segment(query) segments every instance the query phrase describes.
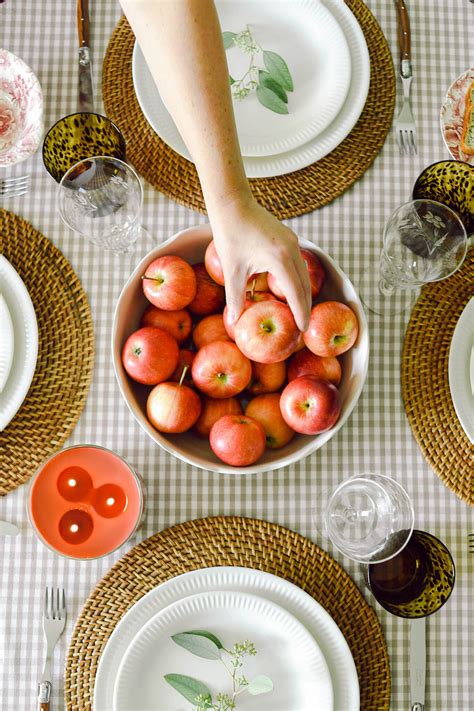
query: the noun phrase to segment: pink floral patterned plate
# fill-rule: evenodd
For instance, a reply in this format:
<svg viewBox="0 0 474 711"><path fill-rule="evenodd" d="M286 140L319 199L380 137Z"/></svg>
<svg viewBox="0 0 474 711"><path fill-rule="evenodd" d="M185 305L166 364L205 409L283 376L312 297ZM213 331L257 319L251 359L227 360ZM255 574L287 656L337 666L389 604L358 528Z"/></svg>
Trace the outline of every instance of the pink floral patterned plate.
<svg viewBox="0 0 474 711"><path fill-rule="evenodd" d="M474 165L474 156L465 154L460 148L465 108L465 99L467 90L469 86L474 80L474 69L472 68L467 70L455 80L448 90L446 97L441 109L440 116L440 120L441 130L445 144L453 158Z"/></svg>
<svg viewBox="0 0 474 711"><path fill-rule="evenodd" d="M43 99L41 87L36 76L32 71L21 59L5 49L0 49L0 168L10 166L27 158L38 149L43 135Z"/></svg>

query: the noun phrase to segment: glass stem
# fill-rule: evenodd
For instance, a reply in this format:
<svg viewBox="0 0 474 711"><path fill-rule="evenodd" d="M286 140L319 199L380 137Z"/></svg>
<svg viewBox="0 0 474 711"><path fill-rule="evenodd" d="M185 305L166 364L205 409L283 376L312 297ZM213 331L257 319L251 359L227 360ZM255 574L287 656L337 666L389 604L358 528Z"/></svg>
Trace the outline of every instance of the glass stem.
<svg viewBox="0 0 474 711"><path fill-rule="evenodd" d="M393 295L394 294L396 290L394 286L388 283L385 279L381 278L378 283L378 287L381 294L384 296L388 297Z"/></svg>

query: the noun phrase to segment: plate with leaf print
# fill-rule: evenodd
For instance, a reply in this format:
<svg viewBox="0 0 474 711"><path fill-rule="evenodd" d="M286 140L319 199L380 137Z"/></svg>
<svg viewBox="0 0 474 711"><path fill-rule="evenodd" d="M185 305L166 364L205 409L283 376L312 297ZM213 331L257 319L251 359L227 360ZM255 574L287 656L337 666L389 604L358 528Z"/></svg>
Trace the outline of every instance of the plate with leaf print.
<svg viewBox="0 0 474 711"><path fill-rule="evenodd" d="M458 77L451 85L448 90L440 112L440 123L443 139L448 150L453 158L474 165L474 155L469 155L463 152L460 148L466 104L466 96L468 88L474 81L474 68L470 68Z"/></svg>
<svg viewBox="0 0 474 711"><path fill-rule="evenodd" d="M180 711L184 709L231 709L234 702L236 711L287 711L292 708L301 711L314 711L316 698L318 711L333 711L333 691L327 663L313 636L293 615L275 603L255 595L231 591L216 591L189 596L167 607L152 618L136 635L122 659L115 684L113 711L151 710L158 711Z"/></svg>
<svg viewBox="0 0 474 711"><path fill-rule="evenodd" d="M318 92L328 94L322 87L323 74L309 73L305 79L304 66L291 61L292 54L283 46L258 35L258 25L249 24L252 35L266 52L276 52L284 61L290 72L294 90L287 92L289 114L280 115L262 106L254 92L241 101L233 101L239 127L239 111L257 112L250 120L252 141L259 145L268 144L263 155L261 150L244 151L244 138L239 129L239 136L247 177L266 177L288 173L302 168L325 156L345 138L357 121L365 104L370 81L370 64L368 51L363 32L349 8L338 0L307 0L303 3L285 0L277 5L270 3L273 11L276 6L280 11L274 16L283 22L287 15L285 8L290 8L289 17L300 8L332 18L341 32L349 52L350 76L348 87L338 110L327 98L318 102L317 113L308 121L312 108L300 126L302 134L294 123L288 142L284 136L281 144L269 130L273 121L279 126L289 127L288 121L295 121L302 112L292 113L292 107L303 106L309 100L304 91L314 94L311 82L320 81ZM154 130L171 148L190 161L191 157L158 91L139 47L135 45L132 62L134 88L143 113ZM227 53L234 89L239 75L233 61L249 62L248 56L236 46L229 46ZM224 40L231 29L240 30L230 13L234 0L228 1L217 5L220 15L229 11L229 20L221 16L221 26L225 29ZM306 42L311 42L313 52L318 52L323 45L305 33ZM268 74L261 52L254 61ZM262 8L270 6L266 1L261 3L250 2L248 6ZM308 126L313 119L318 122L319 128L309 130ZM326 72L325 78L331 77L331 72Z"/></svg>

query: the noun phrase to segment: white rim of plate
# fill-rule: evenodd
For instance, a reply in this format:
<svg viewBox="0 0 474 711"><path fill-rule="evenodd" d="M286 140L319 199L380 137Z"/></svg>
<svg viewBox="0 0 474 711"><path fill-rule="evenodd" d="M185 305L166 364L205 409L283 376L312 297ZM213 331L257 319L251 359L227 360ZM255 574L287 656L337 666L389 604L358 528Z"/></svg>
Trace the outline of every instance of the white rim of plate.
<svg viewBox="0 0 474 711"><path fill-rule="evenodd" d="M316 2L321 2L334 16L344 32L351 56L351 83L344 104L331 125L305 145L272 157L258 158L243 158L246 175L250 178L276 177L302 169L326 156L342 142L354 127L362 112L368 95L370 80L370 59L364 35L360 26L350 9L340 0L312 0ZM158 130L149 119L148 111L138 98L138 93L135 89L140 106L148 122L159 136L176 152L191 162L190 155L175 125L160 98L160 117L166 130ZM133 83L136 88L136 48L134 48L132 62Z"/></svg>
<svg viewBox="0 0 474 711"><path fill-rule="evenodd" d="M456 120L451 114L456 107L462 103L469 84L474 81L474 68L470 68L457 77L452 83L448 89L444 100L440 110L440 129L444 143L449 153L453 159L474 165L474 155L468 155L462 152L460 148L460 143L463 120L463 116ZM456 146L450 146L446 134L451 121L455 121L452 125L452 130L458 134ZM453 95L453 90L458 83L460 92L463 85L463 96L456 99Z"/></svg>
<svg viewBox="0 0 474 711"><path fill-rule="evenodd" d="M14 268L3 255L0 255L0 275L2 279L2 292L11 316L14 330L15 347L15 353L11 370L4 389L0 396L0 432L7 427L20 408L28 392L36 367L38 348L38 330L35 310L28 292L27 288Z"/></svg>
<svg viewBox="0 0 474 711"><path fill-rule="evenodd" d="M19 57L8 50L1 48L0 52L10 57L12 62L16 67L18 73L22 73L27 77L28 91L30 95L33 91L36 95L37 101L31 108L31 100L28 96L28 105L26 111L26 124L22 126L22 131L18 139L21 143L24 139L25 135L30 135L30 140L23 149L19 149L17 142L8 150L0 155L0 168L6 168L10 166L23 161L35 153L41 142L44 130L43 113L43 95L41 85L36 75L30 67ZM0 65L0 75L2 70Z"/></svg>
<svg viewBox="0 0 474 711"><path fill-rule="evenodd" d="M116 677L113 707L114 711L130 711L130 690L137 695L136 682L136 672L143 659L154 645L166 634L170 627L174 629L178 623L183 625L182 632L193 628L193 622L187 623L188 617L201 619L202 615L210 612L229 611L229 623L233 611L242 611L254 620L266 620L266 624L281 632L297 646L303 659L302 677L304 686L305 710L309 711L306 701L310 698L310 705L317 694L319 711L333 711L333 690L328 667L316 641L300 621L279 605L264 598L252 594L232 591L211 591L190 596L176 602L156 614L136 634L123 657ZM183 653L183 672L189 672L191 659ZM261 671L272 678L277 689L278 679L273 679L271 669L262 668ZM243 640L236 631L228 643ZM204 629L200 621L197 628ZM270 702L275 703L275 696Z"/></svg>
<svg viewBox="0 0 474 711"><path fill-rule="evenodd" d="M14 332L12 320L8 306L1 292L0 293L0 332L1 336L0 345L0 394L6 386L13 361L14 353Z"/></svg>
<svg viewBox="0 0 474 711"><path fill-rule="evenodd" d="M272 574L248 568L223 566L201 569L182 574L157 586L137 601L123 616L110 636L100 658L94 688L94 711L111 711L115 680L121 660L135 634L158 612L178 600L201 592L235 590L257 594L280 605L298 619L314 637L326 660L331 677L334 694L334 711L359 711L359 688L357 672L349 647L337 624L317 601L293 584Z"/></svg>
<svg viewBox="0 0 474 711"><path fill-rule="evenodd" d="M454 330L449 353L448 370L449 385L453 404L460 423L470 442L474 445L474 397L471 392L470 369L471 352L474 345L474 297L472 297L463 310Z"/></svg>

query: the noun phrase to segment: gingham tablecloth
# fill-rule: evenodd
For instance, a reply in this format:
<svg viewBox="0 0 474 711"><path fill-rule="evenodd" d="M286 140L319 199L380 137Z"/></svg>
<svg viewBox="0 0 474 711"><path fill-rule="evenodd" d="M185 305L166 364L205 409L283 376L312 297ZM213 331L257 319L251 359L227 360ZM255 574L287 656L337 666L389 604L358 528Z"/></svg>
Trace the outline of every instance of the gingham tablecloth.
<svg viewBox="0 0 474 711"><path fill-rule="evenodd" d="M145 477L148 495L146 520L139 539L176 523L203 516L240 514L270 520L298 531L328 549L363 588L361 570L320 538L314 516L326 491L348 476L360 472L381 472L395 477L407 490L415 505L416 525L441 537L452 551L457 569L456 588L447 606L427 621L428 643L426 709L464 711L474 708L472 653L469 665L469 627L473 616L472 581L472 556L468 556L467 533L474 530L473 511L442 484L423 458L412 435L403 409L400 381L400 354L408 314L389 322L370 317L371 353L368 377L362 396L349 421L324 448L292 467L260 475L228 477L195 469L160 450L140 429L121 398L112 370L110 342L114 305L125 280L134 265L134 257L109 255L86 243L63 226L55 207L56 184L46 173L40 154L8 171L8 175L31 174L30 194L1 204L32 222L64 252L80 277L90 300L95 328L97 355L94 378L84 413L69 443L97 443L122 453ZM379 254L383 225L394 208L409 198L414 181L424 166L448 156L439 131L439 108L450 82L473 63L474 5L467 0L409 0L414 62L413 104L419 131L418 157L399 157L393 130L372 167L347 193L325 208L287 222L302 237L313 240L334 257L356 283L367 261ZM24 711L33 707L44 655L41 619L44 585L62 585L67 590L68 622L53 661L53 709L63 707L63 668L74 622L91 590L128 547L98 561L78 562L58 557L39 543L26 520L26 486L0 500L0 518L15 522L22 529L18 538L0 538L0 706L3 711ZM76 109L77 57L75 3L49 0L8 0L0 6L0 45L21 56L35 70L45 93L45 126ZM365 591L368 601L374 605L387 641L393 679L391 708L398 711L409 709L409 623L386 614ZM143 223L159 242L178 231L206 219L178 205L146 186ZM91 3L91 39L98 107L100 100L101 65L110 34L121 14L118 1L102 0ZM395 4L386 0L370 0L368 4L383 28L398 63Z"/></svg>

